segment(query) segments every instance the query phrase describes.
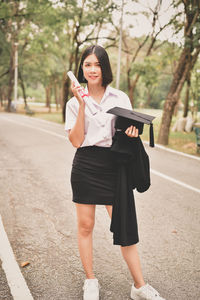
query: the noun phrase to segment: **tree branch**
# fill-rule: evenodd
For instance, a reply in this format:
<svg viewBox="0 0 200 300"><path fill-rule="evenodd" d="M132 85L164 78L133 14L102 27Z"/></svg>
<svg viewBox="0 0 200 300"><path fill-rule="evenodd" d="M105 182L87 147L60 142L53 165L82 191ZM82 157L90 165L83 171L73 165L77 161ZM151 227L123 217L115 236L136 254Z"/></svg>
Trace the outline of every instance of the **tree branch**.
<svg viewBox="0 0 200 300"><path fill-rule="evenodd" d="M0 79L1 78L10 72L9 71L8 69L7 71L0 75Z"/></svg>

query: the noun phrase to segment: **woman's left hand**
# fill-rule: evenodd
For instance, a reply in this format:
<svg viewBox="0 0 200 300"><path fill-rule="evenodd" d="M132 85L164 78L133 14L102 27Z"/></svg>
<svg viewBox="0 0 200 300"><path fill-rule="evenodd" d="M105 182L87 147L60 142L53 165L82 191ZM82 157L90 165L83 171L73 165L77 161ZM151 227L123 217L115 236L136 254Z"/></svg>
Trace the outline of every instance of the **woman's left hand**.
<svg viewBox="0 0 200 300"><path fill-rule="evenodd" d="M138 137L138 130L135 126L131 125L133 126L128 127L125 132L127 136L131 137L135 138L133 137Z"/></svg>

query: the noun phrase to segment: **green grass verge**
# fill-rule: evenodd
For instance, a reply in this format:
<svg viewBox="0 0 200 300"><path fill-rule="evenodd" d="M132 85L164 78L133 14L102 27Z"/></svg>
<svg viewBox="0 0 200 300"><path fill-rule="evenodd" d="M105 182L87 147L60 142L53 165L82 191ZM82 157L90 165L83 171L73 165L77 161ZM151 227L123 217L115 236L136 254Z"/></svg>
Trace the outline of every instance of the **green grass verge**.
<svg viewBox="0 0 200 300"><path fill-rule="evenodd" d="M169 143L166 147L192 155L200 156L200 154L197 154L196 137L194 131L190 132L191 133L183 132L173 132L171 129L169 136ZM154 126L154 135L155 143L156 143L158 136L162 115L162 111L160 110L147 109L140 112L142 112L156 116L156 117L153 122ZM143 140L149 140L149 127L150 126L146 125L144 127L144 131L142 137ZM172 128L177 119L180 115L177 117L173 117L171 127Z"/></svg>
<svg viewBox="0 0 200 300"><path fill-rule="evenodd" d="M60 112L61 113L56 112L46 113L40 113L36 112L38 113L34 113L33 117L39 118L49 121L58 123L62 124L63 123L62 118L62 113Z"/></svg>

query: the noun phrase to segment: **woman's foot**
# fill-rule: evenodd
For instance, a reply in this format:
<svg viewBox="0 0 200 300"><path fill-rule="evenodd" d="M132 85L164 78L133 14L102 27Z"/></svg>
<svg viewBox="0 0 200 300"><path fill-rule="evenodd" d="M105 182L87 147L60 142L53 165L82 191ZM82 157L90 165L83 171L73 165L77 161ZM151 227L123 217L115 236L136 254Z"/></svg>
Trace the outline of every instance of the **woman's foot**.
<svg viewBox="0 0 200 300"><path fill-rule="evenodd" d="M86 279L84 283L83 289L84 293L83 296L83 300L99 300L99 289L100 287L97 279Z"/></svg>
<svg viewBox="0 0 200 300"><path fill-rule="evenodd" d="M150 285L149 284L145 284L145 285L137 289L133 283L131 290L131 299L136 300L165 300L165 299L161 297L157 291Z"/></svg>

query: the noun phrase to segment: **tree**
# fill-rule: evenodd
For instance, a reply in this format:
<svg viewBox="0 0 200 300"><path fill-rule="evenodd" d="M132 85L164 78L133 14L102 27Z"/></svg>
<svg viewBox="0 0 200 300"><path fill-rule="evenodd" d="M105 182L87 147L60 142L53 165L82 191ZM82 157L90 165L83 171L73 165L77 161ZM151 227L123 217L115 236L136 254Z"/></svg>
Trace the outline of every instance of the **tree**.
<svg viewBox="0 0 200 300"><path fill-rule="evenodd" d="M127 79L130 102L131 101L133 107L134 105L134 93L141 74L136 72L132 77L132 68L134 68L134 64L145 45L146 46L145 51L145 57L149 57L154 49L156 49L164 43L156 44L159 35L166 27L170 25L172 21L170 20L163 25L161 25L160 20L160 16L162 5L162 0L157 0L156 4L154 8L149 7L140 13L147 17L150 22L150 27L151 29L148 35L146 35L142 40L141 38L137 39L137 45L134 47L130 47L130 43L127 40L127 36L123 36L124 52L127 56L127 67L126 65L127 73Z"/></svg>
<svg viewBox="0 0 200 300"><path fill-rule="evenodd" d="M178 101L182 89L185 82L189 77L189 75L195 64L197 60L198 56L200 52L200 2L197 0L182 0L175 3L177 5L183 4L184 10L184 16L185 18L183 23L184 29L184 43L183 47L173 78L168 94L165 101L161 124L159 133L158 138L158 143L166 145L168 144L169 134L171 122L175 106Z"/></svg>
<svg viewBox="0 0 200 300"><path fill-rule="evenodd" d="M144 60L144 63L140 64L134 64L134 66L132 70L131 75L135 73L139 75L144 83L146 90L147 98L145 107L150 107L151 101L156 87L158 82L158 66L156 60L148 57L147 56Z"/></svg>
<svg viewBox="0 0 200 300"><path fill-rule="evenodd" d="M195 111L196 112L200 111L200 60L198 60L198 61L195 66L195 67L191 73L191 88L190 92L191 98L191 110L193 115Z"/></svg>
<svg viewBox="0 0 200 300"><path fill-rule="evenodd" d="M60 98L62 85L63 87L63 120L65 116L65 104L69 97L69 81L66 77L66 70L72 70L76 75L78 66L80 53L84 46L88 45L92 41L97 42L101 39L110 38L107 36L101 36L101 30L105 28L106 24L112 24L112 12L116 7L112 0L107 1L87 0L80 1L76 0L59 0L55 1L51 0L38 0L34 1L28 0L21 0L17 1L0 1L0 34L1 40L0 49L2 56L0 58L0 87L7 85L8 105L7 109L10 110L12 97L14 72L14 45L18 41L19 61L19 81L26 104L26 89L30 87L36 89L39 84L43 86L46 93L47 104L50 108L50 103L53 92L56 99ZM115 37L110 37L111 41L116 40ZM0 91L4 90L1 87Z"/></svg>
<svg viewBox="0 0 200 300"><path fill-rule="evenodd" d="M72 70L76 76L77 74L78 66L80 55L80 51L83 47L83 45L87 45L93 41L97 43L100 38L100 33L102 28L106 26L107 23L112 24L112 12L116 9L116 5L111 1L104 0L100 1L94 0L83 0L81 5L71 6L71 13L73 17L71 20L71 24L68 27L68 32L71 37L70 44L70 52L68 60L68 70ZM66 72L64 72L63 77L63 121L65 121L65 112L66 102L68 102L70 81L68 77L66 77ZM109 39L114 41L116 40L113 36L112 39L109 35L102 38Z"/></svg>
<svg viewBox="0 0 200 300"><path fill-rule="evenodd" d="M8 1L8 3L1 3L1 10L2 8L0 19L0 25L1 35L6 43L7 49L8 52L10 57L8 69L6 73L8 73L8 92L7 90L8 104L7 109L9 112L11 108L12 94L14 83L14 67L15 61L14 56L15 54L16 44L19 40L17 39L20 23L19 25L19 20L13 19L13 15L14 16L18 15L19 11L19 2L16 2ZM1 46L3 49L2 45Z"/></svg>
<svg viewBox="0 0 200 300"><path fill-rule="evenodd" d="M7 96L8 102L7 107L7 111L11 111L11 105L13 88L14 84L14 72L15 64L14 60L16 43L17 45L19 42L19 49L24 46L19 36L21 32L30 22L30 21L41 13L40 9L45 10L50 4L48 0L44 0L40 1L38 0L34 1L34 3L30 0L24 1L26 0L14 1L1 1L0 6L0 33L3 38L3 42L0 47L9 57L3 65L4 69L0 77L8 75L7 82L8 89L7 90ZM20 75L22 83L22 71ZM21 85L24 87L24 84Z"/></svg>

